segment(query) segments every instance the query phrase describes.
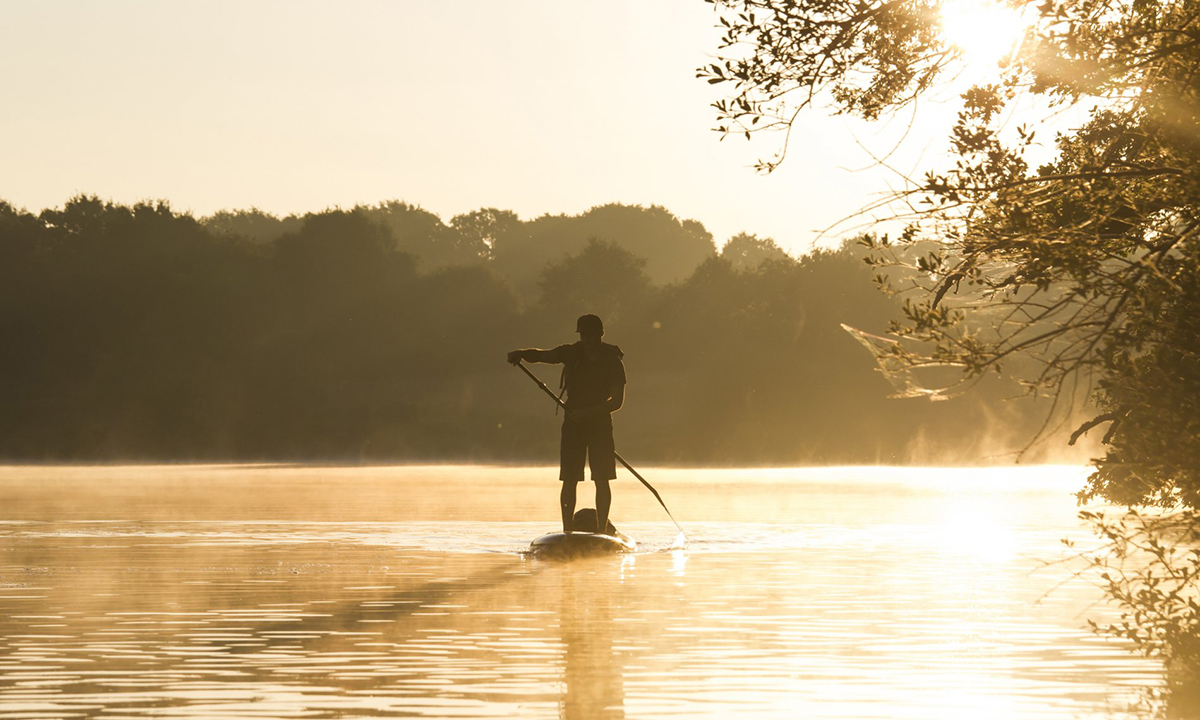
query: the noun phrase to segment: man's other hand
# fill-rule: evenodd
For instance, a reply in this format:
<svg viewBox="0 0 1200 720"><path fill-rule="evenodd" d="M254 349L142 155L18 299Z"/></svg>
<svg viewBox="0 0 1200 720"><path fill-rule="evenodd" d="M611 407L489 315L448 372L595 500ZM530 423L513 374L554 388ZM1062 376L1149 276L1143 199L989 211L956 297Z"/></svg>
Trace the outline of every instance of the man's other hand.
<svg viewBox="0 0 1200 720"><path fill-rule="evenodd" d="M522 352L518 350L519 351L512 351L507 353L507 362L515 366L519 364L523 360Z"/></svg>

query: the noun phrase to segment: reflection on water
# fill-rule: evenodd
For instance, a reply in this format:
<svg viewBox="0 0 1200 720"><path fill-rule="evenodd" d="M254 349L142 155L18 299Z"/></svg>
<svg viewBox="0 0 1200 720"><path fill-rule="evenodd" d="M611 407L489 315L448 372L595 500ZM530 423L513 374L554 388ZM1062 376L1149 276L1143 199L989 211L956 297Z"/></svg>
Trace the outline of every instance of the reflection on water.
<svg viewBox="0 0 1200 720"><path fill-rule="evenodd" d="M618 485L614 517L621 529L643 541L644 554L570 563L542 563L520 554L530 539L554 527L557 489L550 470L521 468L159 468L0 468L0 718L81 717L437 717L1120 718L1158 678L1159 667L1083 630L1084 619L1101 613L1098 590L1077 581L1045 596L1071 569L1042 563L1059 557L1059 538L1080 535L1070 495L1080 480L1079 470L901 471L889 469L655 472L657 484L690 535L686 551L669 551L675 530L635 484Z"/></svg>
<svg viewBox="0 0 1200 720"><path fill-rule="evenodd" d="M614 606L621 601L620 580L615 587L602 577L598 582L595 576L565 572L556 575L557 621L563 655L563 687L560 694L560 715L568 720L611 719L624 717L623 669L620 664L621 657L614 648ZM632 558L615 561L622 567L630 565ZM612 563L606 563L611 571Z"/></svg>

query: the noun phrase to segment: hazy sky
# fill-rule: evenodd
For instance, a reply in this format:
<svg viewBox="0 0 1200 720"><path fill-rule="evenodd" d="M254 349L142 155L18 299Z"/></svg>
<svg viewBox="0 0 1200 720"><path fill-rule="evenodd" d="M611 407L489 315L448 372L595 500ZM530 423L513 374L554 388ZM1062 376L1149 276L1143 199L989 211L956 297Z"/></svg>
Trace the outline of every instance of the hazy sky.
<svg viewBox="0 0 1200 720"><path fill-rule="evenodd" d="M546 213L574 213L608 202L663 205L678 216L702 221L720 243L741 230L773 237L791 251L807 250L816 233L871 199L889 180L883 171L850 172L871 162L854 137L881 153L889 144L869 130L814 111L802 121L785 167L770 177L756 176L749 165L774 149L773 141L717 140L710 105L719 92L693 76L716 46L715 13L703 0L532 1L344 2L5 0L0 28L0 67L5 71L0 109L0 198L31 210L60 205L74 193L91 193L123 202L161 198L198 214L252 206L281 214L397 198L449 217L484 206L512 209L526 219ZM919 138L910 144L910 157L937 146Z"/></svg>

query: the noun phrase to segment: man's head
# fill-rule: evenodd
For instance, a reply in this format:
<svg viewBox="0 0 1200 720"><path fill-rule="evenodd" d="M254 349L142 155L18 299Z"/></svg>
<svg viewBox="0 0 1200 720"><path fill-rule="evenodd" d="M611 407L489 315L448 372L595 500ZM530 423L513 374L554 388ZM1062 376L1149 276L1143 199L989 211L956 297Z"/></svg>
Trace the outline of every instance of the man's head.
<svg viewBox="0 0 1200 720"><path fill-rule="evenodd" d="M604 334L603 324L600 318L593 314L586 314L578 317L576 330L580 335L581 340L588 342L599 342Z"/></svg>

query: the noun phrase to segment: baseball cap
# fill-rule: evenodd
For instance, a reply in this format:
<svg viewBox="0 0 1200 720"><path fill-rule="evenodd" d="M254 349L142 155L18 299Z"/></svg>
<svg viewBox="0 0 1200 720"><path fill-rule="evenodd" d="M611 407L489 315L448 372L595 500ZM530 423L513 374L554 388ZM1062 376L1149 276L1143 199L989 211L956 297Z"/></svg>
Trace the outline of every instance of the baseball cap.
<svg viewBox="0 0 1200 720"><path fill-rule="evenodd" d="M591 314L586 314L578 317L576 332L596 332L603 335L604 331L602 320L597 315Z"/></svg>

